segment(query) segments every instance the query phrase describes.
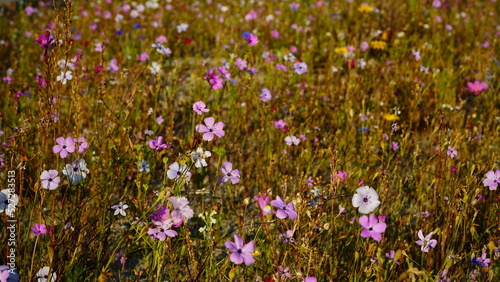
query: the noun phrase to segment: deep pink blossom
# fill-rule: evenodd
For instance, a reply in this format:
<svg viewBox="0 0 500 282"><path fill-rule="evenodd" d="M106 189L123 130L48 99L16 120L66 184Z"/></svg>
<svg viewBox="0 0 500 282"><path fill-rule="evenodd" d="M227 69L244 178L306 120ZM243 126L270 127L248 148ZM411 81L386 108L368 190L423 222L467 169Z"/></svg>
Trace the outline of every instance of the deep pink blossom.
<svg viewBox="0 0 500 282"><path fill-rule="evenodd" d="M361 232L361 236L364 238L368 238L370 237L379 242L382 238L382 233L385 232L387 225L383 222L379 222L376 215L372 213L369 217L365 215L361 216L358 221L361 226L366 229Z"/></svg>
<svg viewBox="0 0 500 282"><path fill-rule="evenodd" d="M41 234L45 234L47 231L45 224L35 223L34 227L31 228L31 232L32 230L35 234L35 236L40 236Z"/></svg>
<svg viewBox="0 0 500 282"><path fill-rule="evenodd" d="M69 153L71 153L75 152L75 143L73 138L71 137L63 138L65 137L59 137L55 140L58 144L53 147L53 152L57 154L58 153L59 153L61 158L65 158L68 154Z"/></svg>
<svg viewBox="0 0 500 282"><path fill-rule="evenodd" d="M479 95L480 93L481 92L487 89L488 89L488 85L485 83L477 80L473 82L467 82L467 90L475 95Z"/></svg>

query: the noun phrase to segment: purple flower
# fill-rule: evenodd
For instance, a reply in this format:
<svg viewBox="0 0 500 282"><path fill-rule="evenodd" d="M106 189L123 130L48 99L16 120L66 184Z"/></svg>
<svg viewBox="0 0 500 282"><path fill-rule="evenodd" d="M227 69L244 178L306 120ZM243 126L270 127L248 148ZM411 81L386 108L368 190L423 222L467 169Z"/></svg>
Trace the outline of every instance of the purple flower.
<svg viewBox="0 0 500 282"><path fill-rule="evenodd" d="M271 207L269 205L270 197L268 196L263 196L258 195L254 196L254 198L257 202L259 206L261 211L261 215L263 216L270 213L273 213L273 211Z"/></svg>
<svg viewBox="0 0 500 282"><path fill-rule="evenodd" d="M48 170L50 171L44 170L46 171L43 171L40 177L42 181L42 187L45 189L51 190L55 190L58 186L60 182L60 178L58 175L58 171L56 170Z"/></svg>
<svg viewBox="0 0 500 282"><path fill-rule="evenodd" d="M265 88L264 89L263 87L262 92L259 96L261 98L262 102L267 102L271 100L272 99L272 95L269 89Z"/></svg>
<svg viewBox="0 0 500 282"><path fill-rule="evenodd" d="M286 233L282 233L278 234L282 237L283 237L283 242L286 243L291 242L289 243L294 243L295 241L293 237L294 232L291 230L287 230Z"/></svg>
<svg viewBox="0 0 500 282"><path fill-rule="evenodd" d="M0 281L3 282L12 282L19 281L20 279L20 277L14 269L9 268L9 266L5 265L0 265Z"/></svg>
<svg viewBox="0 0 500 282"><path fill-rule="evenodd" d="M293 65L294 71L294 72L300 75L301 75L307 72L307 64L303 62L297 62Z"/></svg>
<svg viewBox="0 0 500 282"><path fill-rule="evenodd" d="M274 122L274 127L283 131L286 131L287 129L287 125L285 121L281 119L279 120Z"/></svg>
<svg viewBox="0 0 500 282"><path fill-rule="evenodd" d="M234 63L235 65L239 70L243 70L247 68L247 61L243 59L239 58L237 58Z"/></svg>
<svg viewBox="0 0 500 282"><path fill-rule="evenodd" d="M365 238L369 238L370 237L379 242L382 238L381 233L385 232L387 225L383 222L379 222L376 215L372 213L369 217L365 215L360 217L358 221L360 225L364 228L365 228L361 233L361 237Z"/></svg>
<svg viewBox="0 0 500 282"><path fill-rule="evenodd" d="M284 139L286 143L286 144L290 146L294 145L298 145L300 143L300 139L299 139L295 136L288 136Z"/></svg>
<svg viewBox="0 0 500 282"><path fill-rule="evenodd" d="M456 147L448 146L447 151L447 155L451 158L453 159L454 158L458 155L458 150L457 152Z"/></svg>
<svg viewBox="0 0 500 282"><path fill-rule="evenodd" d="M58 153L59 153L61 158L65 158L68 154L69 153L71 153L75 151L75 143L73 138L71 137L63 138L65 137L59 137L55 140L58 144L53 147L53 152L57 154Z"/></svg>
<svg viewBox="0 0 500 282"><path fill-rule="evenodd" d="M35 236L40 236L41 234L45 234L47 231L46 226L45 224L35 223L34 227L31 228L31 229L35 234Z"/></svg>
<svg viewBox="0 0 500 282"><path fill-rule="evenodd" d="M169 197L168 199L172 204L174 208L174 209L171 214L173 218L176 218L180 219L181 223L185 220L186 220L190 219L193 215L193 211L189 205L189 203L186 197Z"/></svg>
<svg viewBox="0 0 500 282"><path fill-rule="evenodd" d="M483 184L485 187L489 187L490 190L496 190L500 181L500 170L493 171L493 170L486 173L486 178L487 179L483 180Z"/></svg>
<svg viewBox="0 0 500 282"><path fill-rule="evenodd" d="M278 268L279 270L280 271L275 274L278 278L279 276L281 280L284 280L286 278L291 278L291 274L289 272L289 267L284 268L284 267L280 265Z"/></svg>
<svg viewBox="0 0 500 282"><path fill-rule="evenodd" d="M171 229L173 225L173 220L174 219L170 218L165 219L165 220L157 222L153 222L156 226L156 228L150 228L147 233L151 235L154 240L158 240L163 241L166 239L166 236L170 237L174 237L178 235L178 234L175 230L171 230Z"/></svg>
<svg viewBox="0 0 500 282"><path fill-rule="evenodd" d="M418 233L420 240L416 241L416 244L420 245L423 252L428 252L432 246L433 249L437 244L437 240L433 239L431 239L433 234L433 232L430 233L424 237L423 234L422 230L419 230Z"/></svg>
<svg viewBox="0 0 500 282"><path fill-rule="evenodd" d="M127 259L128 258L124 255L123 251L120 251L115 253L115 257L114 261L118 261L123 265L124 265Z"/></svg>
<svg viewBox="0 0 500 282"><path fill-rule="evenodd" d="M153 149L157 150L157 151L168 148L168 146L167 144L163 144L163 138L164 137L160 136L155 139L149 140L149 142L148 143L150 148Z"/></svg>
<svg viewBox="0 0 500 282"><path fill-rule="evenodd" d="M308 276L304 278L303 282L317 282L317 278L315 277Z"/></svg>
<svg viewBox="0 0 500 282"><path fill-rule="evenodd" d="M394 151L398 150L399 146L398 142L394 142L394 140L391 144L391 149Z"/></svg>
<svg viewBox="0 0 500 282"><path fill-rule="evenodd" d="M197 114L201 115L205 112L207 112L210 110L206 108L206 104L202 101L199 101L193 104L193 109Z"/></svg>
<svg viewBox="0 0 500 282"><path fill-rule="evenodd" d="M297 217L297 212L295 211L293 203L289 203L287 204L283 199L278 196L277 195L276 200L271 201L271 206L277 207L278 209L276 212L276 216L281 219L284 219L288 217L294 221Z"/></svg>
<svg viewBox="0 0 500 282"><path fill-rule="evenodd" d="M488 85L485 83L477 80L473 82L467 82L467 90L475 95L479 95L480 93L481 92L487 89L488 89Z"/></svg>
<svg viewBox="0 0 500 282"><path fill-rule="evenodd" d="M114 213L114 215L118 215L119 214L123 216L126 216L126 212L125 211L128 207L128 205L127 204L123 202L119 202L119 204L118 205L114 205L110 208L115 210Z"/></svg>
<svg viewBox="0 0 500 282"><path fill-rule="evenodd" d="M474 257L471 262L476 265L487 268L491 262L491 259L487 258L487 254L484 252L483 251L481 257Z"/></svg>
<svg viewBox="0 0 500 282"><path fill-rule="evenodd" d="M209 117L204 119L204 121L206 125L200 124L199 123L196 127L196 131L201 133L205 133L203 135L203 139L207 141L209 141L213 140L215 134L218 138L224 137L225 133L223 129L225 125L224 123L220 121L214 124L215 121L213 117Z"/></svg>
<svg viewBox="0 0 500 282"><path fill-rule="evenodd" d="M421 59L421 55L419 51L417 51L411 50L412 54L417 62L418 61Z"/></svg>
<svg viewBox="0 0 500 282"><path fill-rule="evenodd" d="M248 266L254 263L255 260L252 254L255 250L254 241L250 241L249 243L245 244L242 238L235 234L234 237L235 242L227 241L226 240L225 245L231 252L230 259L233 263L238 264L244 263Z"/></svg>
<svg viewBox="0 0 500 282"><path fill-rule="evenodd" d="M227 181L231 180L232 184L236 184L240 182L240 173L238 169L233 170L233 164L230 162L223 162L223 166L220 170L224 175L222 178L221 182L224 183L229 182Z"/></svg>

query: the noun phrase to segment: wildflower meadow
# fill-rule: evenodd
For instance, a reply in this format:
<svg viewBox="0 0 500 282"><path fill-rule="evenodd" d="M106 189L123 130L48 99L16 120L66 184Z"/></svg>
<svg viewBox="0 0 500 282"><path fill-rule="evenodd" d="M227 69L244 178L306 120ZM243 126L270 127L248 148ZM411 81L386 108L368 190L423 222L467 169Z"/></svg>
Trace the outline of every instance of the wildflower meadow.
<svg viewBox="0 0 500 282"><path fill-rule="evenodd" d="M500 0L140 0L38 0L0 1L0 252L0 281L500 281Z"/></svg>

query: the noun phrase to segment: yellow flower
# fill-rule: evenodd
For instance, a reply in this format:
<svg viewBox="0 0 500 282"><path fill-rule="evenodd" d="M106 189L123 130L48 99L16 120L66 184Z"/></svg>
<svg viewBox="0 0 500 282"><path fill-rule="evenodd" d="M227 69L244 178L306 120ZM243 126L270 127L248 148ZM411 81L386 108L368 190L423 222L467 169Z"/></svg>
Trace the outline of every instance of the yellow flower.
<svg viewBox="0 0 500 282"><path fill-rule="evenodd" d="M338 54L343 54L347 52L347 50L348 52L347 47L339 47L337 48L336 49L335 47L334 52Z"/></svg>
<svg viewBox="0 0 500 282"><path fill-rule="evenodd" d="M370 44L373 49L377 49L382 50L386 49L387 43L383 41L373 41L371 42L370 43Z"/></svg>
<svg viewBox="0 0 500 282"><path fill-rule="evenodd" d="M366 4L362 4L358 7L358 11L362 13L371 13L373 11L373 7L370 6Z"/></svg>
<svg viewBox="0 0 500 282"><path fill-rule="evenodd" d="M258 250L254 250L256 251L252 253L252 257L253 255L255 257L260 255L261 254Z"/></svg>
<svg viewBox="0 0 500 282"><path fill-rule="evenodd" d="M394 121L399 120L399 117L397 115L393 114L386 114L382 117L386 120L389 121Z"/></svg>

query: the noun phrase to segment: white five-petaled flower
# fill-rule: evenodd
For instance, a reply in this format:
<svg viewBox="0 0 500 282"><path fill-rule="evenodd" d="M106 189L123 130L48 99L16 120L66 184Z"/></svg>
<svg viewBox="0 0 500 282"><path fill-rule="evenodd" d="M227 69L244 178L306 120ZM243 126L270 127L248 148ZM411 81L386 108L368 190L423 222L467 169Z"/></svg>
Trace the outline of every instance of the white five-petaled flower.
<svg viewBox="0 0 500 282"><path fill-rule="evenodd" d="M151 45L153 46L152 47L156 48L156 51L161 54L168 56L171 55L172 52L171 51L168 47L166 47L160 43L155 43Z"/></svg>
<svg viewBox="0 0 500 282"><path fill-rule="evenodd" d="M300 139L299 139L295 136L288 136L284 139L286 143L286 144L290 146L294 145L298 145L300 143Z"/></svg>
<svg viewBox="0 0 500 282"><path fill-rule="evenodd" d="M191 153L191 160L195 162L195 166L196 168L205 167L207 166L206 158L211 157L211 152L207 151L203 151L203 149L201 148L197 148L197 150L192 152Z"/></svg>
<svg viewBox="0 0 500 282"><path fill-rule="evenodd" d="M54 272L52 272L51 268L46 266L39 269L39 270L36 275L37 279L38 282L55 282L57 279L57 274ZM49 279L50 276L50 281Z"/></svg>
<svg viewBox="0 0 500 282"><path fill-rule="evenodd" d="M63 170L63 174L67 176L68 176L69 180L71 184L75 184L85 179L90 170L87 169L87 165L84 159L77 159L71 164L67 164L66 166Z"/></svg>
<svg viewBox="0 0 500 282"><path fill-rule="evenodd" d="M186 178L188 180L192 179L191 178L191 172L189 172L186 164L185 164L181 166L176 162L175 162L169 166L169 170L167 172L167 177L170 179L176 179L176 180L182 177Z"/></svg>
<svg viewBox="0 0 500 282"><path fill-rule="evenodd" d="M128 207L128 205L120 201L118 205L114 205L110 208L115 210L114 215L122 214L120 215L125 216L126 216L126 212L125 211Z"/></svg>
<svg viewBox="0 0 500 282"><path fill-rule="evenodd" d="M176 28L178 33L180 33L184 32L188 29L189 25L185 23L183 23L176 26Z"/></svg>
<svg viewBox="0 0 500 282"><path fill-rule="evenodd" d="M152 62L150 68L149 67L151 74L155 75L160 73L162 72L161 65L157 62Z"/></svg>
<svg viewBox="0 0 500 282"><path fill-rule="evenodd" d="M357 193L353 196L352 201L353 206L357 208L359 207L358 211L363 214L367 214L375 210L380 204L379 197L377 193L373 188L366 186L362 186L356 190Z"/></svg>
<svg viewBox="0 0 500 282"><path fill-rule="evenodd" d="M67 72L61 71L60 75L56 77L56 80L59 81L64 85L67 83L67 80L72 80L73 76L72 75L72 71L65 71Z"/></svg>
<svg viewBox="0 0 500 282"><path fill-rule="evenodd" d="M40 177L42 181L41 180L43 189L51 190L55 190L58 186L60 182L60 178L58 175L58 171L56 170L48 170L43 171Z"/></svg>

